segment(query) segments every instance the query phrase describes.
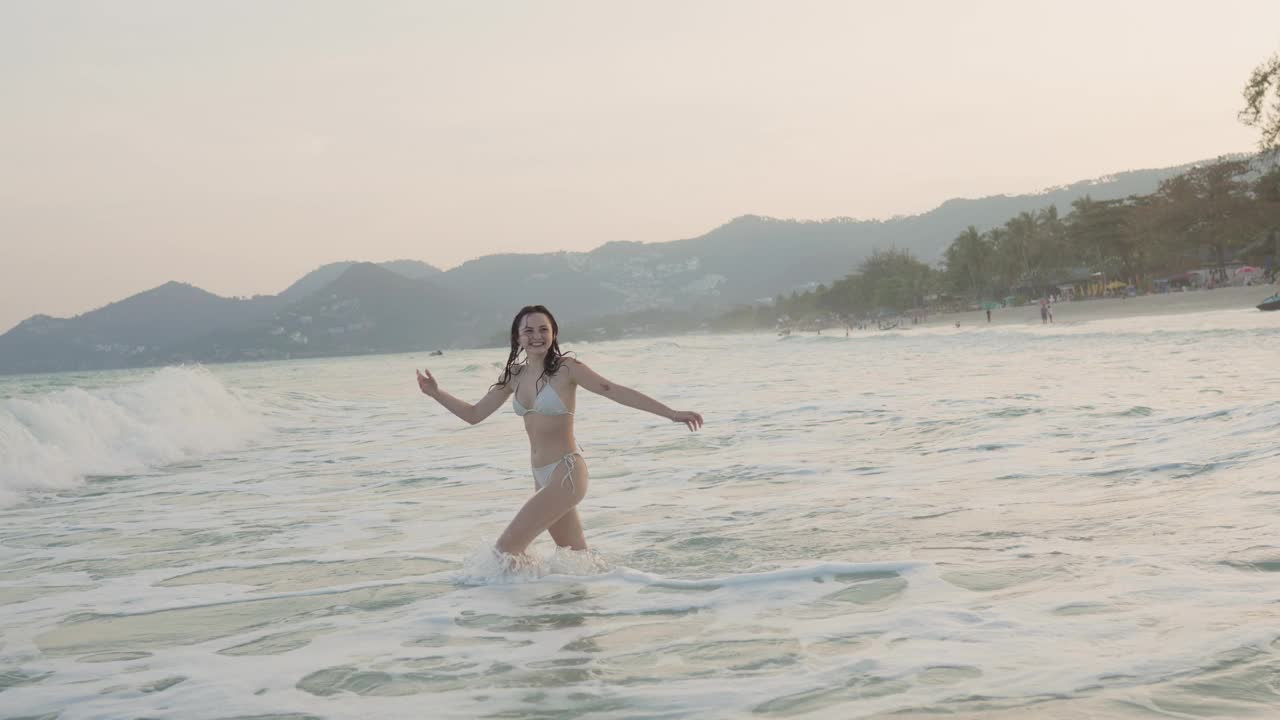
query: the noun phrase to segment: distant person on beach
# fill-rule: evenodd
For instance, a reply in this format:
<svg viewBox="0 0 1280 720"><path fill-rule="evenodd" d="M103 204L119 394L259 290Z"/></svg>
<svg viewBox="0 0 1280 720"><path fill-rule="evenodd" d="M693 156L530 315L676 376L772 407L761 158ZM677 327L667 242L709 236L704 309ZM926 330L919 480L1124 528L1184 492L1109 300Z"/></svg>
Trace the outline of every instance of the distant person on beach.
<svg viewBox="0 0 1280 720"><path fill-rule="evenodd" d="M986 318L988 323L992 322L991 321L991 311L989 307L987 310L986 308Z"/></svg>
<svg viewBox="0 0 1280 720"><path fill-rule="evenodd" d="M1040 303L1040 315L1042 320L1042 324L1046 324L1048 321L1048 304L1046 300L1042 299Z"/></svg>
<svg viewBox="0 0 1280 720"><path fill-rule="evenodd" d="M467 423L476 424L488 417L511 396L514 413L522 417L530 445L535 494L520 509L494 545L505 568L522 567L526 548L544 531L548 531L557 546L579 550L587 550L583 527L575 507L587 494L589 480L587 468L574 436L575 390L580 386L626 406L643 410L686 425L691 432L702 427L703 417L697 412L675 410L635 390L608 381L580 361L563 355L558 344L558 325L549 310L540 304L523 307L513 319L510 334L510 353L500 378L474 406L442 390L429 370L416 373L420 390Z"/></svg>

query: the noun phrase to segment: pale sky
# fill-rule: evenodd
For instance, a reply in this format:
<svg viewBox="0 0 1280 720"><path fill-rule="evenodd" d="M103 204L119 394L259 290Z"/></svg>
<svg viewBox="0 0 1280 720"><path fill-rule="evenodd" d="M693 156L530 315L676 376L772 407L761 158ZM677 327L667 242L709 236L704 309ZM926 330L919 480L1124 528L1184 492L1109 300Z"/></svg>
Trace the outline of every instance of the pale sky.
<svg viewBox="0 0 1280 720"><path fill-rule="evenodd" d="M1122 170L1166 166L1253 149L1258 135L1235 120L1247 74L1280 46L1280 1L871 2L782 0L357 2L0 0L0 333L33 313L71 316L174 279L223 295L274 293L326 261L412 258L447 268L488 253L588 250L610 241L664 241L697 236L739 215L879 218L927 211L948 198L1026 192Z"/></svg>

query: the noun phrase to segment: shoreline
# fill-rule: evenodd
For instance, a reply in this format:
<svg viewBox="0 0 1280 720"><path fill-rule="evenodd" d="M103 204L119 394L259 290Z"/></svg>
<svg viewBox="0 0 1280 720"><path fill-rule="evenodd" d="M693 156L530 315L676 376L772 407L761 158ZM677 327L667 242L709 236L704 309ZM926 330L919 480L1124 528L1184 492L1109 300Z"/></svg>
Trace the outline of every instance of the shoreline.
<svg viewBox="0 0 1280 720"><path fill-rule="evenodd" d="M1108 298L1055 303L1053 307L1054 323L1078 323L1112 318L1168 315L1236 309L1254 309L1264 299L1280 291L1278 285L1255 285L1161 294L1153 294L1124 299ZM413 355L429 353L430 349L418 349L267 359L243 359L230 361L146 364L115 368L68 370L33 373L0 374L0 381L11 384L24 378L134 371L186 365L205 366L237 365L261 363L310 361L394 355ZM899 331L922 327L940 328L960 323L961 328L1040 325L1039 307L1038 303L1021 306L993 309L990 323L986 322L985 311L977 310L934 314L918 325L906 324ZM777 329L756 328L735 330L701 330L690 332L662 333L628 336L596 340L576 337L570 332L567 344L592 344L630 340L640 337L680 337L699 334L719 335L768 332L775 335ZM823 325L821 332L842 335L846 327L837 325ZM474 350L503 349L495 345L450 349L450 353ZM792 330L794 336L813 335L812 330ZM874 328L868 328L854 333L877 332Z"/></svg>
<svg viewBox="0 0 1280 720"><path fill-rule="evenodd" d="M1078 323L1111 318L1168 315L1238 309L1256 310L1256 306L1266 298L1280 291L1280 286L1267 284L1244 287L1229 287L1206 290L1143 295L1126 299L1108 298L1058 302L1052 305L1054 323ZM983 310L970 310L932 314L923 322L913 325L908 314L902 329L949 326L959 322L961 327L1041 325L1038 302L1020 306L992 309L989 324ZM822 327L822 332L844 332L844 325L831 325ZM809 331L792 330L793 335L813 334ZM853 332L876 332L875 327L866 330Z"/></svg>

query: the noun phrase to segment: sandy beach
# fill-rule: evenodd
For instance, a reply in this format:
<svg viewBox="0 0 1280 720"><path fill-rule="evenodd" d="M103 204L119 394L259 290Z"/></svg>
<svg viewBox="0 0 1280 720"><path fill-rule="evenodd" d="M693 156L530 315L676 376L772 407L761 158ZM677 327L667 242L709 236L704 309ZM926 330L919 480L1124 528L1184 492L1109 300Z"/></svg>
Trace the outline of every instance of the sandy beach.
<svg viewBox="0 0 1280 720"><path fill-rule="evenodd" d="M1071 323L1130 316L1152 316L1221 310L1253 308L1264 299L1280 290L1276 285L1255 285L1248 287L1227 287L1218 289L1147 295L1124 299L1096 299L1057 303L1053 305L1054 323ZM995 309L991 311L990 325L1012 325L1041 324L1038 302L1022 306ZM930 316L926 325L953 324L960 321L962 327L987 324L984 310L956 313L947 313Z"/></svg>

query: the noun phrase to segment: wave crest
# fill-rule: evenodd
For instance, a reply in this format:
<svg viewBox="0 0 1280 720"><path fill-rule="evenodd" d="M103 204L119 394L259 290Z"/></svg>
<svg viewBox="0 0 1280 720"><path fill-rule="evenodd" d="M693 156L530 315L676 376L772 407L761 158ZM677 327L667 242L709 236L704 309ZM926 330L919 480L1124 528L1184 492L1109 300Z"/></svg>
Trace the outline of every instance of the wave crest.
<svg viewBox="0 0 1280 720"><path fill-rule="evenodd" d="M261 416L204 368L173 367L161 369L133 383L90 390L70 388L32 396L11 397L0 401L0 507L19 501L26 493L70 488L82 483L86 476L128 474L239 447L266 430Z"/></svg>

